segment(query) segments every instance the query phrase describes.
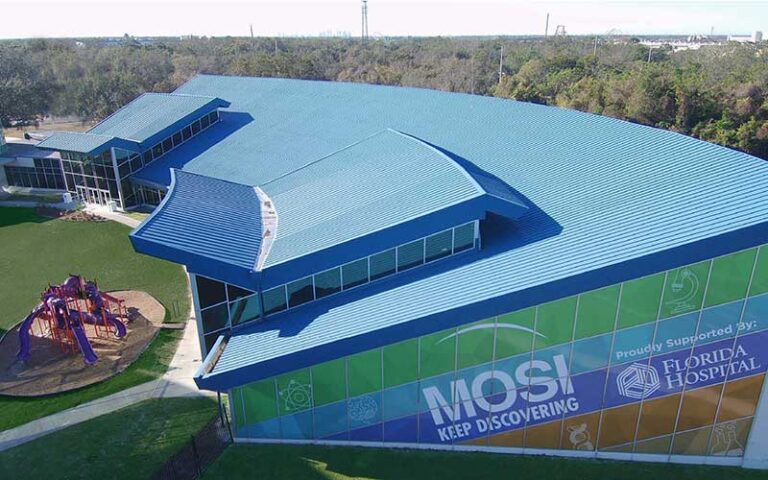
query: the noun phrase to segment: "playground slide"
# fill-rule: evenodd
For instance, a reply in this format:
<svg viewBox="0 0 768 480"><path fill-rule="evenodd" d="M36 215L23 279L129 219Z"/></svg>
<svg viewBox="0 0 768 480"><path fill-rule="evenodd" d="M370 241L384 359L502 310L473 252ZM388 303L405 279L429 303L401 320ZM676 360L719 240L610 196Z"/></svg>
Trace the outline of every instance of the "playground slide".
<svg viewBox="0 0 768 480"><path fill-rule="evenodd" d="M115 327L116 331L116 337L121 338L126 335L127 331L125 324L117 318L117 317L110 313L106 313L106 317L108 322ZM101 323L100 314L96 314L84 313L83 316L84 321L89 324Z"/></svg>
<svg viewBox="0 0 768 480"><path fill-rule="evenodd" d="M88 339L81 323L73 321L71 327L78 345L84 357L84 361L88 366L96 362L98 358L91 345Z"/></svg>
<svg viewBox="0 0 768 480"><path fill-rule="evenodd" d="M45 309L44 305L40 304L28 315L22 323L19 329L19 342L20 346L17 355L17 360L24 361L28 359L30 355L30 350L31 344L30 333L29 333L32 323L36 317L42 313Z"/></svg>

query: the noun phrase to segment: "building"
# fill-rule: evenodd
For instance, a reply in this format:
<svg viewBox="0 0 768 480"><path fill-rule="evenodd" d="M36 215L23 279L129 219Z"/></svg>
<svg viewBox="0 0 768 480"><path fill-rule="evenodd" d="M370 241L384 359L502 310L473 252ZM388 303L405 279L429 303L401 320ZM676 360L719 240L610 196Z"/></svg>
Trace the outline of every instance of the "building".
<svg viewBox="0 0 768 480"><path fill-rule="evenodd" d="M160 202L165 190L164 185L147 184L134 180L136 173L191 141L218 121L218 108L228 106L226 102L214 97L180 94L146 93L84 133L68 132L57 132L37 144L37 148L56 152L60 155L66 190L85 203L111 207L120 210L143 205L155 206Z"/></svg>
<svg viewBox="0 0 768 480"><path fill-rule="evenodd" d="M762 31L756 31L751 35L728 35L728 41L732 42L745 43L759 43L763 40L763 35Z"/></svg>
<svg viewBox="0 0 768 480"><path fill-rule="evenodd" d="M763 160L674 133L574 111L491 98L418 89L276 79L197 76L171 96L219 99L218 122L185 144L132 173L129 181L168 192L150 217L130 235L136 250L187 266L205 359L195 379L200 388L228 393L237 441L280 441L482 450L767 467L768 409L763 379L768 359L768 167ZM134 124L133 103L108 120L117 128Z"/></svg>
<svg viewBox="0 0 768 480"><path fill-rule="evenodd" d="M13 187L17 189L29 189L39 191L65 191L64 176L61 167L60 156L58 152L37 148L33 142L18 140L7 142L0 130L0 189L7 187Z"/></svg>

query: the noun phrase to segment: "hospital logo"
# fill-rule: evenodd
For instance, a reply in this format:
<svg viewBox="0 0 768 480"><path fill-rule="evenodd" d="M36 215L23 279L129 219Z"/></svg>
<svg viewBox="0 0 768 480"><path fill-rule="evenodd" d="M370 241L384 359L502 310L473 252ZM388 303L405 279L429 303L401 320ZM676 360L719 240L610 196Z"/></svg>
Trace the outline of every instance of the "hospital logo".
<svg viewBox="0 0 768 480"><path fill-rule="evenodd" d="M616 381L619 393L625 397L635 399L642 399L657 391L660 387L660 380L657 370L653 367L646 364L633 363L620 373L617 377Z"/></svg>

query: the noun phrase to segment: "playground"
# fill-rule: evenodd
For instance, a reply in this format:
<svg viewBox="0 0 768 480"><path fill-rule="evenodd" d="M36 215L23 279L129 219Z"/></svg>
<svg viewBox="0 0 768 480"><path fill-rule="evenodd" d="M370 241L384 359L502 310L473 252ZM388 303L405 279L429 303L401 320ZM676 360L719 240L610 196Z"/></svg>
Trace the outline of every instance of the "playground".
<svg viewBox="0 0 768 480"><path fill-rule="evenodd" d="M141 291L98 292L92 282L84 282L81 277L71 276L67 281L70 285L49 288L43 296L43 301L18 325L6 334L0 344L0 394L12 396L43 396L72 390L105 380L121 372L137 359L157 333L165 315L165 308L150 295ZM81 300L77 295L61 296L65 288L78 289L81 283L92 295Z"/></svg>
<svg viewBox="0 0 768 480"><path fill-rule="evenodd" d="M134 253L128 238L129 227L113 222L74 222L42 215L33 209L2 207L0 211L0 264L6 274L0 277L0 337L9 333L3 342L16 342L5 350L0 362L5 368L15 361L18 350L18 334L14 330L41 302L41 294L49 284L58 285L65 281L71 273L82 275L86 280L96 280L99 290L118 296L140 291L151 295L163 308L155 313L139 299L123 298L130 317L133 308L148 320L178 325L189 316L189 301L186 278L183 269L175 265ZM42 417L157 379L166 372L183 331L165 328L147 333L149 344L142 345L133 325L127 321L127 335L122 339L106 337L102 340L95 336L92 325L86 324L85 328L98 359L96 363L88 366L77 346L75 352L55 352L71 363L73 371L87 371L95 384L53 395L24 397L4 392L0 396L0 431L12 428ZM41 349L46 343L35 324L32 334L29 364L47 360ZM121 342L121 348L135 348L133 353L123 351L124 359L110 365L110 353L99 344ZM98 381L96 376L103 367L108 380ZM82 300L78 310L88 310ZM66 380L74 381L75 373L70 373ZM51 383L61 381L52 378Z"/></svg>

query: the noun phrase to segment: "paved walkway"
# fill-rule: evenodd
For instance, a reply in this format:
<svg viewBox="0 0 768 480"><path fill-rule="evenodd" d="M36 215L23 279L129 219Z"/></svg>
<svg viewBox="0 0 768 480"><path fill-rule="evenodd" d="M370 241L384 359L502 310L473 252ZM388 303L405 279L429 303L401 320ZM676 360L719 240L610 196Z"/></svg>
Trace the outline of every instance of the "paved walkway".
<svg viewBox="0 0 768 480"><path fill-rule="evenodd" d="M87 205L84 210L89 213L126 225L132 228L136 228L142 221L119 213L110 211L109 208L92 205Z"/></svg>
<svg viewBox="0 0 768 480"><path fill-rule="evenodd" d="M174 397L205 395L213 393L198 390L192 378L201 361L200 357L196 321L191 318L187 323L182 337L166 374L161 378L128 389L28 423L12 429L0 432L0 452L59 430L148 399Z"/></svg>

